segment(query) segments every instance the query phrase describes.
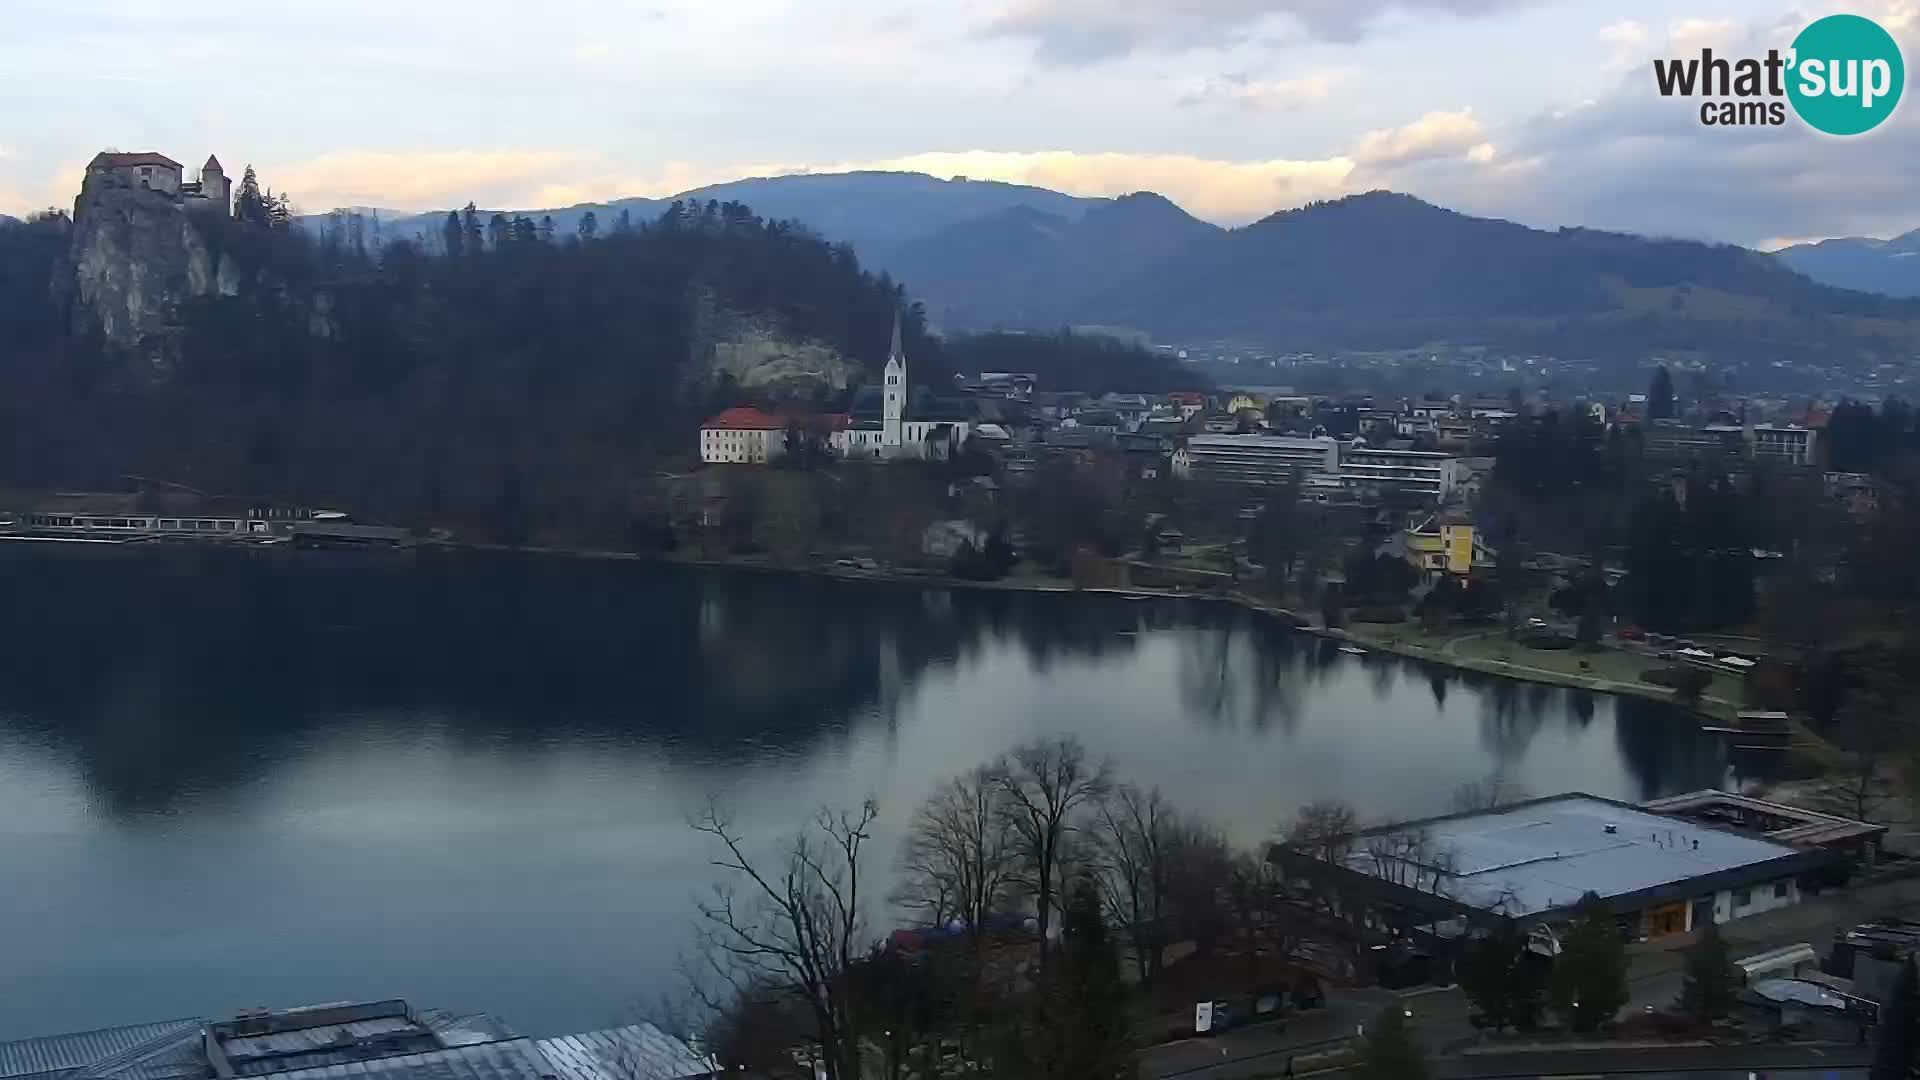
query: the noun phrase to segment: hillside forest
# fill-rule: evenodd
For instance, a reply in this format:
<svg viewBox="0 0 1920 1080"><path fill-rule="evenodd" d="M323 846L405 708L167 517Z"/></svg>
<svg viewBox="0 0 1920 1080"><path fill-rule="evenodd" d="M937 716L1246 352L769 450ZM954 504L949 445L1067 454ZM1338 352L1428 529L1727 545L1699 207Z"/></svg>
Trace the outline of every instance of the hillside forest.
<svg viewBox="0 0 1920 1080"><path fill-rule="evenodd" d="M742 203L675 203L651 219L584 220L572 234L555 237L550 224L467 210L448 215L434 255L412 240L375 247L354 226L296 229L283 214L248 213L243 201L233 220L217 223L207 243L241 265L239 295L186 298L172 327L129 351L105 343L60 283L72 221L57 212L0 228L0 488L127 490L134 476L209 492L351 508L360 518L409 524L518 521L563 524L582 539L619 540L632 531L636 493L689 464L701 418L752 396L714 371L714 345L752 333L823 347L853 363L855 383L878 376L898 309L916 384L949 385L956 370L1030 370L1051 387L1168 389L1179 376L1141 349L1069 334L992 334L946 341L933 337L900 283L864 269L856 253L791 222L763 220ZM821 388L805 408L844 409L852 388Z"/></svg>

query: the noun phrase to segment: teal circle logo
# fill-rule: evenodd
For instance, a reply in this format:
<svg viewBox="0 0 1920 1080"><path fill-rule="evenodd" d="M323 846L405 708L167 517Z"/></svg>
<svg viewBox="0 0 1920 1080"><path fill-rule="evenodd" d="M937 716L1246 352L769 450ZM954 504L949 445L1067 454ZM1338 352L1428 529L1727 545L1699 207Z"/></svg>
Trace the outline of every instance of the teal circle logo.
<svg viewBox="0 0 1920 1080"><path fill-rule="evenodd" d="M1874 129L1894 111L1904 87L1904 62L1896 40L1876 22L1856 15L1840 14L1822 18L1809 25L1793 40L1787 94L1796 113L1811 127L1830 135L1855 135Z"/></svg>

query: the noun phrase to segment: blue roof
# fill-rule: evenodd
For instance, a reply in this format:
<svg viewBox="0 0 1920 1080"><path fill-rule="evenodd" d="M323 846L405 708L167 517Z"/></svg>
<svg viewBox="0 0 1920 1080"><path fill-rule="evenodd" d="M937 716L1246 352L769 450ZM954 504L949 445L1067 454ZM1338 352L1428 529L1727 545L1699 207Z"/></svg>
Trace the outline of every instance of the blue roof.
<svg viewBox="0 0 1920 1080"><path fill-rule="evenodd" d="M333 1064L272 1074L278 1080L542 1080L554 1071L530 1039L520 1038L506 1041L454 1047L420 1053Z"/></svg>
<svg viewBox="0 0 1920 1080"><path fill-rule="evenodd" d="M83 1069L92 1069L115 1060L141 1056L140 1052L150 1048L157 1051L187 1035L197 1035L201 1028L199 1019L182 1019L101 1029L0 1043L0 1080L57 1077Z"/></svg>

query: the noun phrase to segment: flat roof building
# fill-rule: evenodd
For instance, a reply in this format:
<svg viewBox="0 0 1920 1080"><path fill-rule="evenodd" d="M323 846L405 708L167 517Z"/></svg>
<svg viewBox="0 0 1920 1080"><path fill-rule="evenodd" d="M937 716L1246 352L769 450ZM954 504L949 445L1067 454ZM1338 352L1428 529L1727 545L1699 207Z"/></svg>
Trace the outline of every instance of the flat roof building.
<svg viewBox="0 0 1920 1080"><path fill-rule="evenodd" d="M1282 483L1295 473L1317 473L1337 474L1340 467L1340 445L1330 437L1313 438L1293 436L1249 434L1199 434L1188 439L1183 461L1177 462L1177 471L1230 483L1269 486Z"/></svg>
<svg viewBox="0 0 1920 1080"><path fill-rule="evenodd" d="M1275 857L1286 869L1360 891L1378 904L1421 911L1427 920L1461 918L1474 923L1505 917L1526 924L1565 922L1588 892L1596 894L1629 928L1648 938L1689 931L1708 922L1721 923L1798 903L1801 877L1831 865L1839 856L1830 850L1801 848L1763 836L1666 816L1627 803L1571 792L1484 811L1449 815L1355 833L1340 862L1330 863L1281 848Z"/></svg>
<svg viewBox="0 0 1920 1080"><path fill-rule="evenodd" d="M1654 800L1645 804L1648 811L1715 826L1724 826L1759 833L1772 840L1797 846L1840 849L1873 862L1889 826L1783 804L1739 793L1708 789Z"/></svg>
<svg viewBox="0 0 1920 1080"><path fill-rule="evenodd" d="M1417 495L1432 501L1443 502L1453 494L1456 474L1456 459L1448 454L1432 451L1381 449L1355 445L1342 451L1339 463L1339 473L1344 485L1363 494L1374 495L1397 492Z"/></svg>
<svg viewBox="0 0 1920 1080"><path fill-rule="evenodd" d="M458 1014L414 1007L398 1000L338 1003L277 1010L245 1010L224 1021L183 1019L0 1042L0 1080L230 1080L237 1077L273 1077L277 1080L619 1080L639 1076L668 1080L715 1075L717 1064L646 1024L539 1040L524 1037L488 1013Z"/></svg>

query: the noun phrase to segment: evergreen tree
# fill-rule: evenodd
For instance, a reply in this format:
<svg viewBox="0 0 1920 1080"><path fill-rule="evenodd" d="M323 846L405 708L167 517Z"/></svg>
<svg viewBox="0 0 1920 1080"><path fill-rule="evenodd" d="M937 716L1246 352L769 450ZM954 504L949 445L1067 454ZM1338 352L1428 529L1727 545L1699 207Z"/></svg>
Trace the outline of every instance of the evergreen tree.
<svg viewBox="0 0 1920 1080"><path fill-rule="evenodd" d="M1725 1015L1735 1003L1737 982L1729 950L1715 923L1709 922L1702 930L1698 940L1688 953L1685 978L1678 1008L1703 1025Z"/></svg>
<svg viewBox="0 0 1920 1080"><path fill-rule="evenodd" d="M594 240L598 230L598 221L596 212L589 210L584 213L577 227L578 236L583 242Z"/></svg>
<svg viewBox="0 0 1920 1080"><path fill-rule="evenodd" d="M1677 414L1674 389L1671 375L1665 365L1659 365L1652 376L1648 397L1648 409L1647 414L1650 419L1671 419Z"/></svg>
<svg viewBox="0 0 1920 1080"><path fill-rule="evenodd" d="M555 223L550 215L544 215L539 225L539 235L541 240L549 243L553 241L555 233Z"/></svg>
<svg viewBox="0 0 1920 1080"><path fill-rule="evenodd" d="M494 213L491 218L488 225L488 237L491 248L496 251L504 250L508 243L510 232L510 225L506 216L502 213Z"/></svg>
<svg viewBox="0 0 1920 1080"><path fill-rule="evenodd" d="M464 232L459 213L455 211L450 211L443 229L445 254L450 257L457 257L462 253Z"/></svg>
<svg viewBox="0 0 1920 1080"><path fill-rule="evenodd" d="M267 197L262 191L254 169L250 164L245 167L234 204L234 215L236 220L249 225L267 227L271 226L271 214Z"/></svg>
<svg viewBox="0 0 1920 1080"><path fill-rule="evenodd" d="M634 230L630 210L623 207L617 215L613 229L614 235L631 235Z"/></svg>
<svg viewBox="0 0 1920 1080"><path fill-rule="evenodd" d="M1576 916L1553 968L1550 984L1550 999L1554 1010L1575 1032L1588 1033L1611 1021L1628 1000L1624 943L1612 915L1598 896L1590 892L1581 900Z"/></svg>
<svg viewBox="0 0 1920 1080"><path fill-rule="evenodd" d="M1104 924L1099 896L1092 882L1083 878L1071 890L1064 915L1060 952L1035 989L1035 1007L1008 1059L1012 1074L1039 1080L1123 1080L1137 1075L1129 1016L1128 990L1120 976L1118 958Z"/></svg>
<svg viewBox="0 0 1920 1080"><path fill-rule="evenodd" d="M1920 1041L1916 1027L1920 1025L1920 979L1913 959L1910 955L1903 965L1899 978L1888 1000L1881 1009L1876 1036L1874 1057L1870 1073L1871 1080L1909 1080L1916 1070L1916 1046Z"/></svg>
<svg viewBox="0 0 1920 1080"><path fill-rule="evenodd" d="M1529 1031L1536 1025L1544 1003L1544 989L1541 963L1527 948L1526 939L1510 921L1503 921L1495 930L1473 944L1466 955L1461 972L1461 987L1478 1014L1480 1023L1496 1031L1511 1027Z"/></svg>
<svg viewBox="0 0 1920 1080"><path fill-rule="evenodd" d="M1367 1029L1364 1046L1366 1061L1351 1072L1360 1080L1424 1080L1430 1074L1425 1057L1407 1027L1403 1007L1396 1001L1383 1007Z"/></svg>
<svg viewBox="0 0 1920 1080"><path fill-rule="evenodd" d="M463 233L463 251L469 255L476 255L484 250L483 232L476 205L471 201L462 209Z"/></svg>

